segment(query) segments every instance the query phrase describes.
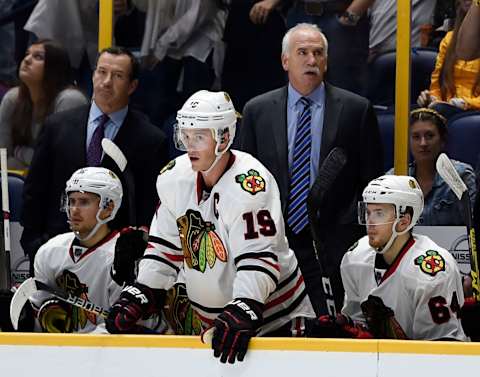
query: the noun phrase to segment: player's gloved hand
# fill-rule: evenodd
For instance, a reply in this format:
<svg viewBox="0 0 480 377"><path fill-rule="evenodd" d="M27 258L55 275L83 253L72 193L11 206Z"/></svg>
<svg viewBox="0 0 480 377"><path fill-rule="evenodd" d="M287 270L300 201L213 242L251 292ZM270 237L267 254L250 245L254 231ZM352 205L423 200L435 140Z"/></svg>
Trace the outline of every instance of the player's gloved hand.
<svg viewBox="0 0 480 377"><path fill-rule="evenodd" d="M361 308L366 320L369 329L376 339L408 339L404 331L395 318L393 310L385 305L380 297L371 295L369 295L367 300L361 303Z"/></svg>
<svg viewBox="0 0 480 377"><path fill-rule="evenodd" d="M73 329L72 326L72 309L71 305L55 299L49 299L42 304L38 312L37 316L43 331L49 333L71 333Z"/></svg>
<svg viewBox="0 0 480 377"><path fill-rule="evenodd" d="M147 245L148 234L143 230L130 227L123 229L120 233L120 235L115 244L115 252L112 273L113 279L120 285L133 283L135 279L135 266L138 259L142 257Z"/></svg>
<svg viewBox="0 0 480 377"><path fill-rule="evenodd" d="M165 290L159 289L152 289L140 283L136 283L130 286L127 286L123 289L119 298L111 308L106 323L107 331L111 333L126 333L124 334L145 333L137 324L138 320L147 318L154 313L159 314L160 310L156 310L163 305L165 294Z"/></svg>
<svg viewBox="0 0 480 377"><path fill-rule="evenodd" d="M466 297L463 307L461 309L460 315L462 326L466 334L466 335L470 337L472 341L480 341L480 320L479 322L480 314L480 303L476 302L474 297Z"/></svg>
<svg viewBox="0 0 480 377"><path fill-rule="evenodd" d="M371 339L373 336L364 325L354 323L349 317L342 314L338 314L335 318L329 315L325 315L321 316L309 324L308 328L307 337L330 338L343 338L366 339Z"/></svg>
<svg viewBox="0 0 480 377"><path fill-rule="evenodd" d="M261 325L263 321L263 304L252 299L244 298L237 298L225 306L223 312L214 320L214 334L212 340L212 347L216 358L220 357L221 363L234 363L236 358L242 362L247 351L250 338L256 335L256 331Z"/></svg>

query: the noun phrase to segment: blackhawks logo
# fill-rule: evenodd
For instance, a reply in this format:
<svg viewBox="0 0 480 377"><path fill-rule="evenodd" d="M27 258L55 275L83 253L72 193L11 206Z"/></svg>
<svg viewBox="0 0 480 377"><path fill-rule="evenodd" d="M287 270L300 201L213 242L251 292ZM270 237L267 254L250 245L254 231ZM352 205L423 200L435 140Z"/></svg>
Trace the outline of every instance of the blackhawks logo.
<svg viewBox="0 0 480 377"><path fill-rule="evenodd" d="M433 250L427 250L426 255L422 255L416 258L414 264L420 266L421 271L429 275L434 276L439 272L445 270L445 261L441 255L437 251Z"/></svg>
<svg viewBox="0 0 480 377"><path fill-rule="evenodd" d="M212 269L217 258L223 262L227 262L227 252L221 240L215 231L215 226L211 222L207 222L202 219L200 212L189 209L185 214L177 219L177 224L184 254L185 261L189 267L197 270L201 272L205 271L207 264Z"/></svg>
<svg viewBox="0 0 480 377"><path fill-rule="evenodd" d="M265 186L266 184L264 179L260 176L258 171L251 169L245 174L236 175L235 179L237 183L240 183L242 189L248 192L253 195L257 193L265 190Z"/></svg>
<svg viewBox="0 0 480 377"><path fill-rule="evenodd" d="M159 174L161 174L160 175L164 173L168 170L172 170L176 163L176 161L175 160L171 160L162 168Z"/></svg>
<svg viewBox="0 0 480 377"><path fill-rule="evenodd" d="M89 301L88 294L88 287L80 281L76 274L64 269L63 274L56 278L56 284L65 292ZM97 324L97 319L95 314L88 312L83 309L71 305L71 320L70 325L66 332L70 332L77 331L84 328L88 320L95 325Z"/></svg>

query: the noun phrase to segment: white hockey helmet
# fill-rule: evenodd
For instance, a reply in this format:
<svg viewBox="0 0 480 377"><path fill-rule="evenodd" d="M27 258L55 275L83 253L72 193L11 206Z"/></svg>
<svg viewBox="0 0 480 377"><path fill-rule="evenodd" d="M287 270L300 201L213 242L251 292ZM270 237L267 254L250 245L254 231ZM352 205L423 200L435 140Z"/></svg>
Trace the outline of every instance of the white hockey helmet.
<svg viewBox="0 0 480 377"><path fill-rule="evenodd" d="M95 194L100 197L99 208L96 216L97 224L87 237L81 240L86 240L95 234L99 226L113 220L121 205L123 194L122 183L115 173L105 168L99 167L87 167L76 170L66 184L64 206L63 207L67 214L67 216L70 220L70 214L68 208L68 195L72 192L86 192ZM101 211L107 208L110 202L113 202L113 209L110 216L102 220L99 216Z"/></svg>
<svg viewBox="0 0 480 377"><path fill-rule="evenodd" d="M371 181L363 191L363 202L359 202L358 213L358 217L359 223L366 224L366 206L368 203L391 204L395 207L395 220L392 224L392 237L386 245L379 252L388 250L396 236L400 234L404 234L415 226L423 210L424 204L423 192L415 178L408 176L385 175ZM407 211L408 206L412 209L411 222L407 228L401 232L397 232L395 228L400 219Z"/></svg>
<svg viewBox="0 0 480 377"><path fill-rule="evenodd" d="M216 142L215 154L219 156L229 149L234 139L236 130L237 114L230 97L225 91L213 92L205 90L200 90L189 97L183 106L177 113L177 122L175 128L174 140L176 148L183 151L187 151L187 147L184 136L183 130L208 129L212 130L212 134ZM220 152L219 147L225 140L226 136L229 138L227 146Z"/></svg>

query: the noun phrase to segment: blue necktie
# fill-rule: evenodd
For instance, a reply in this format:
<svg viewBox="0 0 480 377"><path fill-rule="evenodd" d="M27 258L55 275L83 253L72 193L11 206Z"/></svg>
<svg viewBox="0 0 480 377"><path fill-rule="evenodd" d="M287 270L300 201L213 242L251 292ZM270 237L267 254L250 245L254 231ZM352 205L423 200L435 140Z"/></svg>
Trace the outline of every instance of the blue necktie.
<svg viewBox="0 0 480 377"><path fill-rule="evenodd" d="M104 137L105 133L105 126L109 119L108 115L104 114L99 118L98 125L93 134L89 145L87 151L87 166L93 166L95 167L100 165L103 152L101 142Z"/></svg>
<svg viewBox="0 0 480 377"><path fill-rule="evenodd" d="M310 184L310 168L311 146L311 103L309 99L301 97L299 101L303 106L303 108L297 122L297 127L294 146L293 158L290 185L290 192L288 200L287 218L287 222L291 230L296 234L303 230L308 223L307 206L306 200L308 196Z"/></svg>

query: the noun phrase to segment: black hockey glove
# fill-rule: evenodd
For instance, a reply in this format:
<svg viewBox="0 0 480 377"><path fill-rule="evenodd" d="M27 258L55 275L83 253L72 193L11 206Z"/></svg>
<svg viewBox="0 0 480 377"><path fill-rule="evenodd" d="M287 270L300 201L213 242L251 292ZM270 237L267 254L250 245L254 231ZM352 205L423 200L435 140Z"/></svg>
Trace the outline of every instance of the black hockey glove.
<svg viewBox="0 0 480 377"><path fill-rule="evenodd" d="M373 336L366 327L360 324L356 324L348 317L342 314L337 314L336 318L334 318L329 315L325 315L321 316L309 324L307 333L307 337L328 338L342 338L365 339L371 339Z"/></svg>
<svg viewBox="0 0 480 377"><path fill-rule="evenodd" d="M137 260L142 257L147 246L148 234L142 230L129 227L122 230L119 237L116 242L115 247L115 253L112 271L112 276L116 283L120 285L127 284L132 284L135 280L135 265Z"/></svg>
<svg viewBox="0 0 480 377"><path fill-rule="evenodd" d="M371 295L369 295L367 300L361 303L361 308L367 323L369 329L376 339L409 339L395 318L393 310L385 305L380 297Z"/></svg>
<svg viewBox="0 0 480 377"><path fill-rule="evenodd" d="M235 299L225 306L223 312L214 320L214 334L212 340L212 347L216 358L220 357L220 361L224 363L228 362L233 364L236 358L240 361L244 360L250 338L256 335L256 331L261 325L263 321L263 304L252 299L243 298Z"/></svg>
<svg viewBox="0 0 480 377"><path fill-rule="evenodd" d="M138 320L147 318L154 313L160 314L160 310L156 309L163 305L166 291L161 289L152 289L140 283L136 283L133 285L127 286L123 289L119 298L110 310L108 318L106 320L106 327L108 332L116 334L121 333L127 334L144 333L144 328L136 324Z"/></svg>
<svg viewBox="0 0 480 377"><path fill-rule="evenodd" d="M480 341L480 320L479 322L480 314L480 303L475 301L474 297L469 297L465 299L464 305L461 309L460 315L462 326L466 334L466 335L470 337L472 341L476 342Z"/></svg>
<svg viewBox="0 0 480 377"><path fill-rule="evenodd" d="M72 320L72 309L71 305L55 299L49 299L42 303L37 316L43 331L49 333L70 333L73 331Z"/></svg>

